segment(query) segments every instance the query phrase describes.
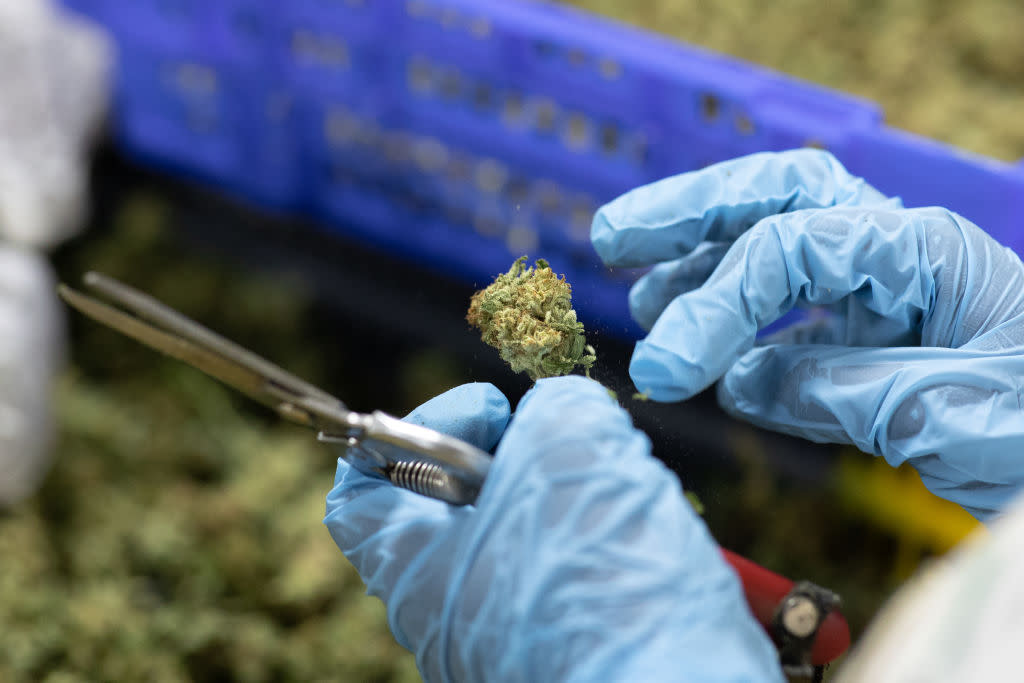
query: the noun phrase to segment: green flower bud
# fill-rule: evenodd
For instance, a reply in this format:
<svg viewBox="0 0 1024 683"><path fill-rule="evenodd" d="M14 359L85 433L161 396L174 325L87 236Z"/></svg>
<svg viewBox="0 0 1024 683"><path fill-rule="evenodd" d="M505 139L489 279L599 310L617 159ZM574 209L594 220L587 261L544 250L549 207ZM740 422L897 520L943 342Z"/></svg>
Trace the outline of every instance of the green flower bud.
<svg viewBox="0 0 1024 683"><path fill-rule="evenodd" d="M483 341L499 350L501 357L517 372L525 371L532 380L568 374L578 365L588 371L596 359L595 350L585 342L583 323L578 322L571 304L571 288L563 276L555 275L546 261L538 259L533 267L526 267L527 256L516 260L508 272L499 275L491 285L473 295L467 317L468 322L481 330Z"/></svg>

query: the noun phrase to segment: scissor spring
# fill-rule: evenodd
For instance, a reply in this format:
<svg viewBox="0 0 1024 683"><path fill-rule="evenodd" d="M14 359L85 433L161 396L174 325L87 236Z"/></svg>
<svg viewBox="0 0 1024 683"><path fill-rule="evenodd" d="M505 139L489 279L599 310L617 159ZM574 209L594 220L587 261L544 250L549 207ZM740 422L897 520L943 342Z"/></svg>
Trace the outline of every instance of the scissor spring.
<svg viewBox="0 0 1024 683"><path fill-rule="evenodd" d="M416 460L396 462L388 471L388 477L393 484L420 494L432 497L437 497L445 492L449 486L448 475L440 466L426 461Z"/></svg>

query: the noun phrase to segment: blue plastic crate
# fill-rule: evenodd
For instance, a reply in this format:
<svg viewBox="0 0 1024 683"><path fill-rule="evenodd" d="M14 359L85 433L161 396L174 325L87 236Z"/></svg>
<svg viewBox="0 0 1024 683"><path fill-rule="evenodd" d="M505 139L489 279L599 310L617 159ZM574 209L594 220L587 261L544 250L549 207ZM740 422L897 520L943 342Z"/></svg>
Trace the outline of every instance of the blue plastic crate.
<svg viewBox="0 0 1024 683"><path fill-rule="evenodd" d="M132 150L148 158L202 177L212 182L226 184L236 179L242 171L240 131L246 118L240 83L214 62L178 57L130 43L122 43L118 63L118 95L115 120L121 140Z"/></svg>
<svg viewBox="0 0 1024 683"><path fill-rule="evenodd" d="M209 60L182 59L126 41L119 46L122 58L118 60L118 94L114 114L118 137L131 154L142 160L236 192L255 202L272 208L300 210L310 202L303 184L305 168L299 129L299 106L291 89L283 88L272 80L269 84L232 65Z"/></svg>
<svg viewBox="0 0 1024 683"><path fill-rule="evenodd" d="M208 24L202 32L209 50L215 53L220 62L234 64L240 68L264 74L273 67L275 61L271 53L280 42L279 36L281 25L273 9L275 3L271 0L218 0L212 3L208 0L209 10ZM274 73L271 77L280 86L286 85L285 79Z"/></svg>
<svg viewBox="0 0 1024 683"><path fill-rule="evenodd" d="M634 272L613 272L601 266L589 245L589 219L599 205L633 186L754 151L822 146L884 192L902 197L908 205L943 205L966 215L1003 242L1024 253L1024 234L1017 225L1024 212L1024 167L990 160L887 127L876 105L555 4L501 0L151 0L68 0L68 4L108 25L120 45L122 57L115 109L119 139L131 153L272 207L305 212L328 226L481 285L523 253L544 256L572 280L579 313L617 333L636 334L625 299Z"/></svg>
<svg viewBox="0 0 1024 683"><path fill-rule="evenodd" d="M207 0L146 0L131 2L108 2L108 9L104 21L119 39L128 40L153 50L159 50L176 57L207 58L216 56L210 33L213 27L214 10L217 5Z"/></svg>

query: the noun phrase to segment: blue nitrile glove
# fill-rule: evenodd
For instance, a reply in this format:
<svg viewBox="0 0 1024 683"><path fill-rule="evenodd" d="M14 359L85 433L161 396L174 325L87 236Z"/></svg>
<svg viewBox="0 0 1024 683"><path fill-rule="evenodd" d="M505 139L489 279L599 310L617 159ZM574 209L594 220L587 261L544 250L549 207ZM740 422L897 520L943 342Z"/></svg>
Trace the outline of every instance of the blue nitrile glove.
<svg viewBox="0 0 1024 683"><path fill-rule="evenodd" d="M595 248L608 265L660 264L634 285L629 299L636 319L651 331L634 351L630 372L637 387L661 402L686 399L720 379L717 398L727 411L762 426L821 442L850 443L895 465L910 461L933 492L960 504L983 520L1001 509L1024 484L1024 267L1018 257L964 218L941 208L906 209L848 173L832 155L816 150L756 154L643 186L601 207L591 232ZM755 347L756 332L798 305L822 305L832 314L776 333Z"/></svg>
<svg viewBox="0 0 1024 683"><path fill-rule="evenodd" d="M398 642L416 653L419 668L427 681L782 681L775 648L750 614L737 580L701 521L684 498L677 478L650 454L650 443L600 385L579 376L541 380L522 400L506 432L510 406L502 394L490 384L466 384L429 401L406 418L489 449L501 438L492 467L475 506L453 507L366 477L339 460L335 487L328 496L326 522L335 541L364 578L369 592L387 603L389 622Z"/></svg>

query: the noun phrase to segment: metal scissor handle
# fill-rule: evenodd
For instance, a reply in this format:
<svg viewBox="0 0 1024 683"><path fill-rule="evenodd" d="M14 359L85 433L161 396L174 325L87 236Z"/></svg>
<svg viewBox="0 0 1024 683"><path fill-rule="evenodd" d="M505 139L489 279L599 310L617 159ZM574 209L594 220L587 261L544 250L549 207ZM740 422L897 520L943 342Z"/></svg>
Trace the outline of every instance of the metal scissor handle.
<svg viewBox="0 0 1024 683"><path fill-rule="evenodd" d="M365 414L348 410L342 401L203 326L153 298L107 276L92 271L84 276L84 285L109 300L105 302L61 284L57 290L65 302L87 316L161 352L188 363L266 405L286 419L319 430L319 440L342 445L341 457L361 472L427 496L458 505L474 503L489 469L491 456L475 446L423 426L409 424L381 411Z"/></svg>

